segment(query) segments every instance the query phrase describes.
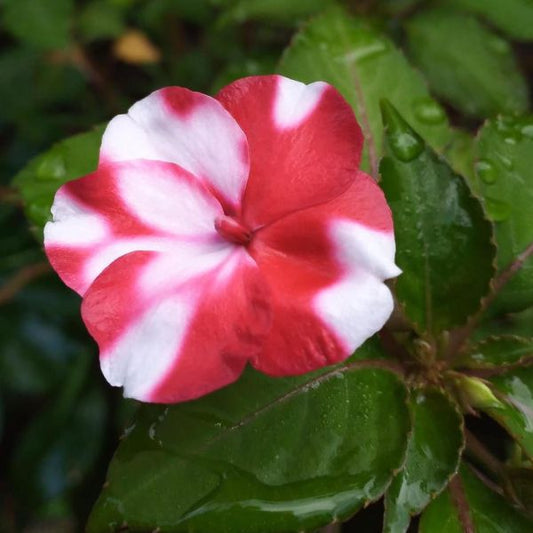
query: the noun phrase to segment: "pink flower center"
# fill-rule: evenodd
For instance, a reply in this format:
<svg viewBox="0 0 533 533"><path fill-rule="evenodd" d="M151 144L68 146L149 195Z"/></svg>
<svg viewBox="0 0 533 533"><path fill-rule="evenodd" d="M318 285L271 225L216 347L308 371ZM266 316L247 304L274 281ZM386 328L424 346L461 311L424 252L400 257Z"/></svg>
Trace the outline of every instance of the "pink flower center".
<svg viewBox="0 0 533 533"><path fill-rule="evenodd" d="M252 240L252 232L233 217L227 216L219 216L215 221L215 228L220 235L226 240L235 244L246 245Z"/></svg>

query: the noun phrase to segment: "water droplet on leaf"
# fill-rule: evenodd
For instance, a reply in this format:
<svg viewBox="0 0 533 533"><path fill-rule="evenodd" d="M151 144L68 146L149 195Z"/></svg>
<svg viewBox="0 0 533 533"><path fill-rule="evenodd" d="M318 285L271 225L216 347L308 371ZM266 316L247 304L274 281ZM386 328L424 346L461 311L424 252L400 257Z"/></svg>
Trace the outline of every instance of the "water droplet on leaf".
<svg viewBox="0 0 533 533"><path fill-rule="evenodd" d="M411 161L417 157L424 150L424 146L420 139L409 132L397 132L391 135L390 140L391 147L396 157L402 161L407 162Z"/></svg>
<svg viewBox="0 0 533 533"><path fill-rule="evenodd" d="M64 159L62 155L56 152L57 153L52 153L45 157L38 167L36 173L36 179L43 181L60 179L64 177L66 172Z"/></svg>
<svg viewBox="0 0 533 533"><path fill-rule="evenodd" d="M533 123L529 123L524 125L523 125L520 131L525 136L531 138L533 138Z"/></svg>
<svg viewBox="0 0 533 533"><path fill-rule="evenodd" d="M440 123L444 121L446 117L445 113L441 106L435 101L429 98L428 98L417 101L414 106L414 113L417 119L424 123L431 124L436 124Z"/></svg>
<svg viewBox="0 0 533 533"><path fill-rule="evenodd" d="M508 170L512 170L514 165L513 164L512 160L509 158L500 154L498 154L498 157L504 167Z"/></svg>
<svg viewBox="0 0 533 533"><path fill-rule="evenodd" d="M478 175L484 183L488 184L492 184L496 181L497 177L497 173L492 163L488 160L481 159L476 164L476 171Z"/></svg>
<svg viewBox="0 0 533 533"><path fill-rule="evenodd" d="M507 202L489 197L485 197L485 204L487 213L491 219L497 222L501 222L507 220L511 212L511 206Z"/></svg>

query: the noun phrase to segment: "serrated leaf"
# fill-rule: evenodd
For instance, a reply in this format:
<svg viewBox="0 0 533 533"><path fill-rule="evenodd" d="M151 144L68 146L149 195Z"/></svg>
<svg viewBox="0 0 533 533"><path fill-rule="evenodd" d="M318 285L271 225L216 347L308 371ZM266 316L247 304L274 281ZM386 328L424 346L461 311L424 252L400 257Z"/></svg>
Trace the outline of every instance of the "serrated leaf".
<svg viewBox="0 0 533 533"><path fill-rule="evenodd" d="M514 38L524 40L533 40L533 3L529 0L450 0L451 4L458 7L469 10L482 16L493 25Z"/></svg>
<svg viewBox="0 0 533 533"><path fill-rule="evenodd" d="M386 494L385 501L384 533L404 533L408 528L411 516L420 513L433 498L445 487L452 476L457 470L464 442L463 431L463 420L457 409L443 393L435 389L420 389L412 392L410 401L413 423L413 432L410 438L404 467L394 479Z"/></svg>
<svg viewBox="0 0 533 533"><path fill-rule="evenodd" d="M193 531L262 533L311 529L351 515L366 502L382 494L396 469L402 464L410 425L404 386L393 373L377 368L356 369L363 363L352 360L337 366L299 377L274 379L250 370L234 385L196 401L172 406L143 406L112 461L106 486L94 508L88 527L89 532L111 531L125 521L133 532L158 528L163 532ZM359 357L374 357L378 349L372 341L358 351Z"/></svg>
<svg viewBox="0 0 533 533"><path fill-rule="evenodd" d="M503 498L484 485L468 467L462 466L459 477L462 488L462 498L451 496L449 488L429 505L422 515L419 529L420 533L463 533L467 531L471 533L529 533L533 527L533 522L513 507ZM465 528L465 514L472 528Z"/></svg>
<svg viewBox="0 0 533 533"><path fill-rule="evenodd" d="M490 379L496 391L500 393L499 398L502 402L502 408L484 409L488 414L506 428L522 448L529 458L533 460L533 367L514 369L503 375L495 376Z"/></svg>
<svg viewBox="0 0 533 533"><path fill-rule="evenodd" d="M387 131L388 155L383 158L380 167L382 178L381 184L393 213L397 249L396 262L403 271L396 284L396 295L405 308L406 315L421 332L435 333L460 325L479 308L481 298L488 292L490 281L494 273L493 263L495 252L492 242L492 226L485 218L480 202L472 196L464 179L453 172L445 160L434 153L388 102L383 107Z"/></svg>
<svg viewBox="0 0 533 533"><path fill-rule="evenodd" d="M100 126L89 132L73 136L54 145L51 149L35 158L14 177L13 184L20 192L24 201L26 214L30 221L35 225L38 236L42 241L42 229L51 216L50 211L55 193L63 183L77 178L96 170L99 149L104 127Z"/></svg>
<svg viewBox="0 0 533 533"><path fill-rule="evenodd" d="M521 74L509 43L485 27L474 17L445 9L437 8L425 11L410 19L406 25L410 55L428 79L433 92L464 112L474 116L484 117L507 112L524 112L528 107L528 89L526 80Z"/></svg>
<svg viewBox="0 0 533 533"><path fill-rule="evenodd" d="M533 338L529 338L510 335L488 337L469 347L465 355L461 357L460 364L470 368L491 368L497 366L511 365L519 363L528 358L533 358Z"/></svg>
<svg viewBox="0 0 533 533"><path fill-rule="evenodd" d="M44 49L63 48L69 44L70 38L70 28L74 5L73 0L48 0L44 1L34 0L4 0L3 22L6 29L20 40L29 45Z"/></svg>
<svg viewBox="0 0 533 533"><path fill-rule="evenodd" d="M479 133L477 145L477 160L476 170L481 193L483 194L488 216L495 222L495 236L498 249L497 258L498 267L501 272L533 243L533 174L531 170L533 166L533 115L523 117L499 117L486 123ZM533 305L533 257L529 257L520 269L502 289L492 306L493 313L503 313L519 311Z"/></svg>
<svg viewBox="0 0 533 533"><path fill-rule="evenodd" d="M363 130L365 141L362 164L362 168L377 177L378 160L383 153L383 127L378 103L383 98L389 99L415 128L419 131L432 147L439 149L445 146L451 135L446 115L442 108L431 98L421 75L410 66L401 52L385 37L363 20L352 17L341 8L330 10L314 19L300 32L295 36L290 46L285 52L280 65L281 74L306 82L323 80L333 84L343 95L351 105Z"/></svg>

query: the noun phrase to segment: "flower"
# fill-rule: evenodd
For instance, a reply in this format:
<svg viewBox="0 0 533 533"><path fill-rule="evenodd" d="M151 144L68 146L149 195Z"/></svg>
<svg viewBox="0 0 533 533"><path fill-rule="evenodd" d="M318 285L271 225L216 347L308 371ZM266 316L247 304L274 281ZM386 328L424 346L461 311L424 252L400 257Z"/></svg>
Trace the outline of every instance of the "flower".
<svg viewBox="0 0 533 533"><path fill-rule="evenodd" d="M260 371L273 376L297 375L343 360L384 324L393 309L392 297L383 280L400 274L394 263L395 247L391 214L380 188L358 168L364 138L349 105L333 87L321 81L307 85L279 76L258 76L236 80L214 98L176 86L156 91L110 122L103 136L97 171L61 186L56 195L52 209L53 220L45 226L45 249L51 263L64 282L82 296L82 318L99 346L102 372L112 385L124 387L124 395L144 401L169 403L192 399L236 381L248 362Z"/></svg>

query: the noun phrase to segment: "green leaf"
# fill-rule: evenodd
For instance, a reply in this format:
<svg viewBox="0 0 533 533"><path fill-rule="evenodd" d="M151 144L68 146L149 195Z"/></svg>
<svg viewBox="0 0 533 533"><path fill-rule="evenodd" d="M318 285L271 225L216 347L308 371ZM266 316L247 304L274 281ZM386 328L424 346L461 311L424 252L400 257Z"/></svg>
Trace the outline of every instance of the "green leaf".
<svg viewBox="0 0 533 533"><path fill-rule="evenodd" d="M223 16L222 20L226 22L233 22L240 23L252 19L277 22L292 23L317 13L326 7L334 4L335 0L292 0L288 2L285 0L212 0L213 3L226 9Z"/></svg>
<svg viewBox="0 0 533 533"><path fill-rule="evenodd" d="M291 45L285 52L280 65L280 73L305 82L323 80L333 84L343 95L351 105L363 130L365 138L362 167L377 177L378 162L383 152L383 127L380 114L379 103L382 98L388 98L434 148L443 148L450 139L451 134L446 115L440 106L430 98L424 81L418 72L412 69L403 55L389 40L360 19L355 19L340 9L332 9L314 19L294 37Z"/></svg>
<svg viewBox="0 0 533 533"><path fill-rule="evenodd" d="M82 351L79 356L77 365L73 368L62 389L51 405L37 415L27 427L17 446L12 463L11 475L17 492L24 497L25 504L31 508L41 502L54 498L80 483L91 468L99 453L104 435L105 405L103 395L99 389L92 387L84 393L83 386L87 379L88 368L92 358Z"/></svg>
<svg viewBox="0 0 533 533"><path fill-rule="evenodd" d="M405 465L402 470L394 479L386 495L385 502L384 533L404 533L408 528L411 516L420 513L426 506L446 485L458 468L461 452L464 445L463 428L463 420L457 409L441 391L429 389L425 390L419 389L412 392L410 403L413 421L413 432L410 438Z"/></svg>
<svg viewBox="0 0 533 533"><path fill-rule="evenodd" d="M496 391L500 393L500 399L503 403L503 408L485 409L488 414L502 425L515 438L529 458L533 460L533 366L510 371L503 375L492 377L491 381Z"/></svg>
<svg viewBox="0 0 533 533"><path fill-rule="evenodd" d="M143 406L120 446L110 466L107 483L92 513L88 528L89 532L111 531L125 521L133 532L160 528L167 532L193 531L262 533L310 529L348 517L367 502L380 496L386 489L394 471L402 465L410 425L404 386L393 373L377 368L364 368L365 364L352 359L337 366L299 377L274 379L250 370L234 385L196 401L172 406ZM374 357L379 349L371 341L357 352L358 357Z"/></svg>
<svg viewBox="0 0 533 533"><path fill-rule="evenodd" d="M73 11L73 0L48 0L44 1L34 0L4 0L3 5L4 9L3 22L6 29L20 40L32 46L44 49L62 48L67 47L70 41L70 28Z"/></svg>
<svg viewBox="0 0 533 533"><path fill-rule="evenodd" d="M106 0L96 0L86 5L80 13L78 19L78 23L79 31L83 39L87 41L117 37L125 30L125 17L124 10Z"/></svg>
<svg viewBox="0 0 533 533"><path fill-rule="evenodd" d="M468 348L467 352L460 360L460 364L472 368L491 368L496 366L511 365L516 364L533 357L533 338L528 338L510 335L488 337Z"/></svg>
<svg viewBox="0 0 533 533"><path fill-rule="evenodd" d="M533 527L533 523L505 500L482 483L476 475L468 468L463 466L459 478L462 488L461 494L452 498L449 488L428 506L421 519L419 533L463 533L467 531L473 533L529 533ZM474 529L467 529L462 527L465 521L464 517L460 520L463 512L467 516ZM462 512L459 509L457 505L461 506Z"/></svg>
<svg viewBox="0 0 533 533"><path fill-rule="evenodd" d="M495 236L498 249L497 258L498 269L502 271L533 243L533 174L531 170L533 166L533 115L523 117L499 117L486 123L479 133L477 147L478 160L476 168L481 193L483 194L488 216L495 221ZM494 313L504 313L522 310L533 305L533 258L529 257L521 268L504 287L492 305Z"/></svg>
<svg viewBox="0 0 533 533"><path fill-rule="evenodd" d="M452 138L450 142L446 147L443 154L446 158L455 172L463 176L467 181L472 191L477 195L479 194L479 185L477 182L477 177L474 170L475 162L475 140L474 136L464 131L458 129L454 129Z"/></svg>
<svg viewBox="0 0 533 533"><path fill-rule="evenodd" d="M511 37L523 40L533 40L533 2L529 0L450 0L451 5L466 9L483 16L486 19L493 25L505 32Z"/></svg>
<svg viewBox="0 0 533 533"><path fill-rule="evenodd" d="M453 172L447 163L433 152L389 103L384 101L383 108L384 122L387 128L388 155L381 162L382 187L393 213L397 248L396 262L403 271L396 284L396 293L400 302L404 304L407 317L423 332L436 333L464 323L468 317L479 308L481 298L488 292L489 284L494 272L493 262L495 253L491 225L485 218L480 202L472 196L464 179Z"/></svg>
<svg viewBox="0 0 533 533"><path fill-rule="evenodd" d="M434 93L446 100L459 109L468 114L482 117L494 115L501 112L524 112L528 107L528 89L526 81L520 72L509 43L486 28L474 17L443 9L430 9L410 19L406 25L408 45L412 58L426 76Z"/></svg>
<svg viewBox="0 0 533 533"><path fill-rule="evenodd" d="M15 177L12 184L19 189L24 201L26 214L30 221L35 225L40 239L42 239L42 231L45 224L50 218L50 211L55 193L60 186L66 182L77 178L94 171L97 165L100 143L104 127L100 126L89 132L71 137L54 145L50 150L36 157L22 170Z"/></svg>

